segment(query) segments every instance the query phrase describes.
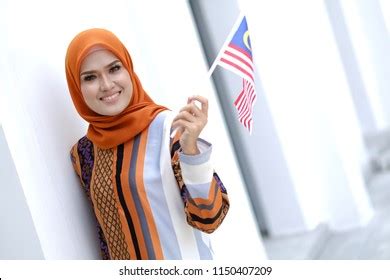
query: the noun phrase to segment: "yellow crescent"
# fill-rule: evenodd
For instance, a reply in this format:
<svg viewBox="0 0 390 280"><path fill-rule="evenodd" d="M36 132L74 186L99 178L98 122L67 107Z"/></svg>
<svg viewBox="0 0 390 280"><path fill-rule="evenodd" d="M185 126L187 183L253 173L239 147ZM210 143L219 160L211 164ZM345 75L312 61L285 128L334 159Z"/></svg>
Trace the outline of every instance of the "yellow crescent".
<svg viewBox="0 0 390 280"><path fill-rule="evenodd" d="M251 50L250 44L249 41L249 32L248 30L244 33L243 40L243 41L246 47L250 50Z"/></svg>

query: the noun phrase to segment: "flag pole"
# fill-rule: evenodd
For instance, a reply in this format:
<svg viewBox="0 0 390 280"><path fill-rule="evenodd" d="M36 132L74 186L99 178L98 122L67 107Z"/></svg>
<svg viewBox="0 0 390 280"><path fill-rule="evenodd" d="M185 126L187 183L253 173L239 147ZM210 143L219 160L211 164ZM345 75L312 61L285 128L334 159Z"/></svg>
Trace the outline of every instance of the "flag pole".
<svg viewBox="0 0 390 280"><path fill-rule="evenodd" d="M225 41L213 63L208 72L208 78L210 78L216 67L219 61L225 50L227 45L229 44L238 28L241 23L241 22L244 17L243 11L242 13L240 10L240 13L236 21L232 27L230 32Z"/></svg>

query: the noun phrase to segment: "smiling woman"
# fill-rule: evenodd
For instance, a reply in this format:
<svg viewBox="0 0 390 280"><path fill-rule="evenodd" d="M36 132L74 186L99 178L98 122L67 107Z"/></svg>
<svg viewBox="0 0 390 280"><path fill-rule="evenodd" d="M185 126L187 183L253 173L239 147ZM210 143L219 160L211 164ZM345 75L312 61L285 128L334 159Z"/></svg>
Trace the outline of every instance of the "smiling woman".
<svg viewBox="0 0 390 280"><path fill-rule="evenodd" d="M144 90L133 68L131 57L124 46L114 34L104 29L89 29L78 34L69 45L66 57L66 76L71 97L78 112L89 124L87 135L79 140L71 149L71 157L74 168L91 203L96 217L102 255L103 259L213 259L213 254L207 233L212 233L223 221L229 208L229 202L226 190L210 163L211 145L198 137L207 123L208 107L208 100L201 96L192 96L176 116L163 106L155 104ZM177 133L170 137L173 129L177 129ZM194 102L200 102L200 109Z"/></svg>
<svg viewBox="0 0 390 280"><path fill-rule="evenodd" d="M129 105L132 95L133 88L130 76L128 72L123 66L120 60L113 54L111 52L104 49L97 49L90 51L90 52L81 65L80 72L81 72L80 77L81 91L86 104L96 112L102 115L111 116L118 114L124 110Z"/></svg>

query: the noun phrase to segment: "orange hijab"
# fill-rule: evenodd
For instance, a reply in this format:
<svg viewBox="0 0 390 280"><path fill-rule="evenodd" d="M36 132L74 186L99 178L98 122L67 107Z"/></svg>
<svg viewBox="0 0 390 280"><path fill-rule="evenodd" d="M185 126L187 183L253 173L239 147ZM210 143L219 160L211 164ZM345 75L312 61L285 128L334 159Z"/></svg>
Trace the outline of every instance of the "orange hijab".
<svg viewBox="0 0 390 280"><path fill-rule="evenodd" d="M112 148L129 140L148 127L157 114L168 108L155 104L143 89L140 81L134 71L131 58L126 48L116 36L109 31L102 29L89 29L78 34L71 42L68 48L66 56L66 76L69 90L75 107L81 117L89 123L87 137L98 146L104 149ZM133 84L133 90L131 102L126 109L119 114L114 116L103 116L91 110L86 104L83 98L80 87L80 66L83 60L92 48L97 45L110 51L119 58L129 73Z"/></svg>

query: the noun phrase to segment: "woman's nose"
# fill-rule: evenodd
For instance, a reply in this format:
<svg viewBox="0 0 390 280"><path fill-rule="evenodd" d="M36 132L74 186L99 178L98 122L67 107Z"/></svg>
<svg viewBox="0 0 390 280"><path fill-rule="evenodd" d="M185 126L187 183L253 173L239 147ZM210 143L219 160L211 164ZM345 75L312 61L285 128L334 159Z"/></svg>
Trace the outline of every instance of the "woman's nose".
<svg viewBox="0 0 390 280"><path fill-rule="evenodd" d="M100 87L101 91L106 91L112 89L114 85L114 83L110 78L108 75L102 75L100 81Z"/></svg>

